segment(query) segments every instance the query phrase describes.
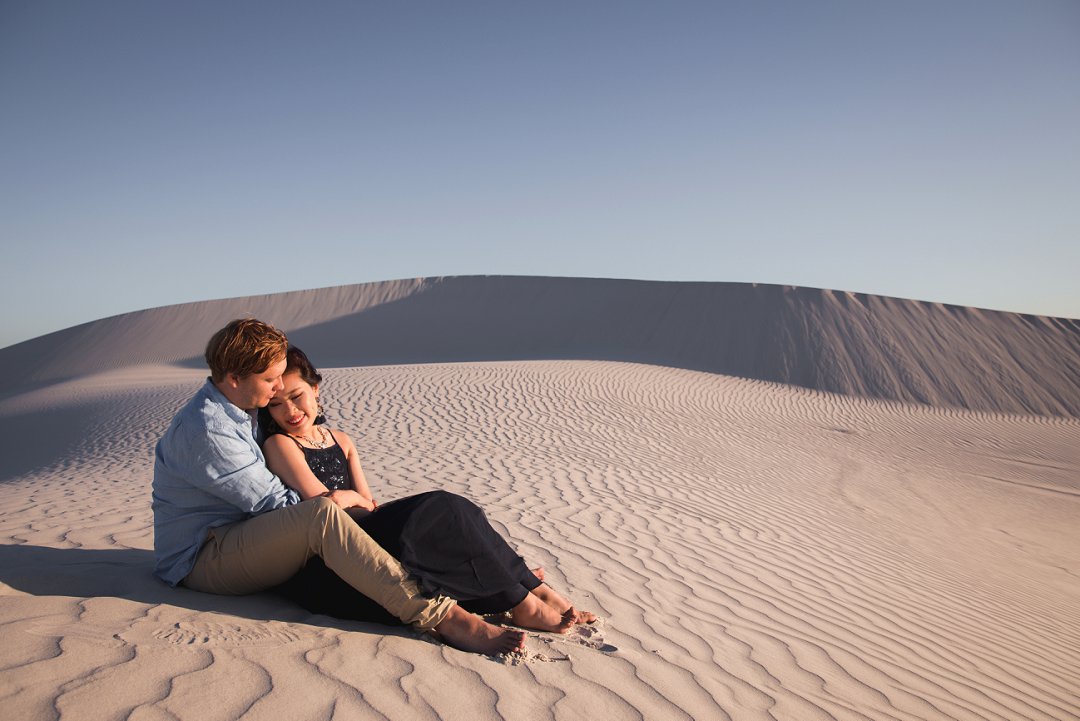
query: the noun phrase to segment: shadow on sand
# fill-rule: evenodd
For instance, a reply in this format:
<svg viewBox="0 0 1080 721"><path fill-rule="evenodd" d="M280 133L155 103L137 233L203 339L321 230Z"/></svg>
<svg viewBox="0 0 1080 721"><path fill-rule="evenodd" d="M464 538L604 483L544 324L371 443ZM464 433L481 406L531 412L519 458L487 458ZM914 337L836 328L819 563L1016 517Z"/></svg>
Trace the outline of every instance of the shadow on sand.
<svg viewBox="0 0 1080 721"><path fill-rule="evenodd" d="M15 589L36 596L63 596L79 598L106 597L153 605L168 605L203 612L225 614L257 621L283 621L372 634L410 636L412 632L401 626L392 626L369 620L349 620L310 613L276 592L270 592L241 596L223 596L198 592L181 587L172 588L152 576L154 560L152 551L136 549L60 549L23 544L19 545L0 545L0 581Z"/></svg>

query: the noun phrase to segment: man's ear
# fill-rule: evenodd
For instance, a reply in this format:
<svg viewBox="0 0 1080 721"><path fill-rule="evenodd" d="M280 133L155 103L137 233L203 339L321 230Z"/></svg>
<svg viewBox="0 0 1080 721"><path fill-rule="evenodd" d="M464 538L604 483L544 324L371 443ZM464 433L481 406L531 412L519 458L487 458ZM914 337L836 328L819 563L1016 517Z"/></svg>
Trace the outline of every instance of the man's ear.
<svg viewBox="0 0 1080 721"><path fill-rule="evenodd" d="M238 388L239 382L239 378L236 374L230 373L225 375L225 381L228 386L234 389Z"/></svg>

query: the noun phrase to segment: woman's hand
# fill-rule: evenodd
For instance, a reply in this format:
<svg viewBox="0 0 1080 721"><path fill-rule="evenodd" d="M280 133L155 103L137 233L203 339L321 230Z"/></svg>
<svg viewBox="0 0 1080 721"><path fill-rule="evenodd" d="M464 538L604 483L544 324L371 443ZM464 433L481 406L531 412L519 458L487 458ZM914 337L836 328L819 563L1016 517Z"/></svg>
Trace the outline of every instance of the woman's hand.
<svg viewBox="0 0 1080 721"><path fill-rule="evenodd" d="M323 494L343 510L358 507L370 511L374 510L375 506L373 501L366 498L354 490L334 490Z"/></svg>

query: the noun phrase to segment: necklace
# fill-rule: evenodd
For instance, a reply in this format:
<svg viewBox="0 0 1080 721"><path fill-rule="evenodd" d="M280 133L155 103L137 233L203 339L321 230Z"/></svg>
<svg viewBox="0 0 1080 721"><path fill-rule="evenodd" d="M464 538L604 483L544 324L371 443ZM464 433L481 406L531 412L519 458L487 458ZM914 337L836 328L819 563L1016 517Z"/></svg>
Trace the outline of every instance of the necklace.
<svg viewBox="0 0 1080 721"><path fill-rule="evenodd" d="M319 439L310 438L306 436L298 436L294 434L288 434L298 441L303 441L309 444L315 449L324 449L330 446L332 438L322 426L314 426L313 431L318 431Z"/></svg>

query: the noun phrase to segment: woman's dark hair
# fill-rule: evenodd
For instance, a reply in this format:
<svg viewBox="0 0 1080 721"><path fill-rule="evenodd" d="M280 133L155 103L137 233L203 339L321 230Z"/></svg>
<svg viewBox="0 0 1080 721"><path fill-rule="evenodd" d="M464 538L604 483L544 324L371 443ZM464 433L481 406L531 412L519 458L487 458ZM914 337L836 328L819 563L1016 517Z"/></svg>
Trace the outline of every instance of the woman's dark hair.
<svg viewBox="0 0 1080 721"><path fill-rule="evenodd" d="M320 384L323 380L321 375L310 361L306 355L302 350L295 346L290 345L286 353L286 357L287 365L285 373L298 372L304 381L313 386Z"/></svg>
<svg viewBox="0 0 1080 721"><path fill-rule="evenodd" d="M312 386L320 385L323 379L321 375L302 350L295 346L290 345L286 353L286 360L287 364L284 374L299 373L301 379ZM273 419L269 412L267 407L258 409L258 422L261 432L261 436L264 440L270 436L284 432ZM321 412L321 411L313 423L318 424L326 424L326 418Z"/></svg>

